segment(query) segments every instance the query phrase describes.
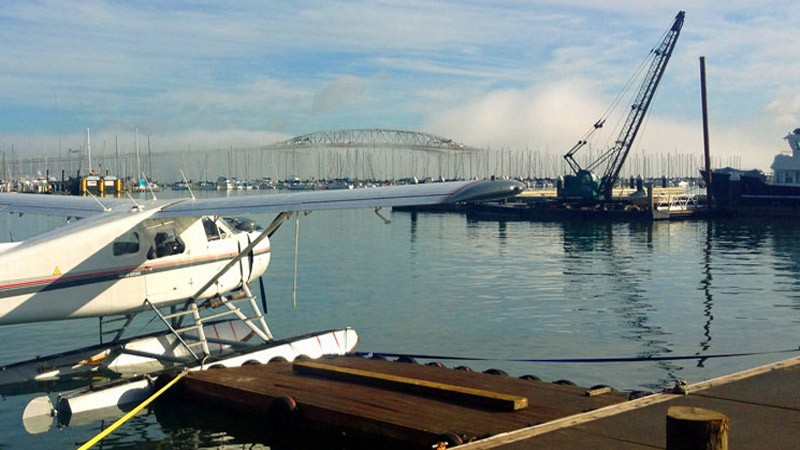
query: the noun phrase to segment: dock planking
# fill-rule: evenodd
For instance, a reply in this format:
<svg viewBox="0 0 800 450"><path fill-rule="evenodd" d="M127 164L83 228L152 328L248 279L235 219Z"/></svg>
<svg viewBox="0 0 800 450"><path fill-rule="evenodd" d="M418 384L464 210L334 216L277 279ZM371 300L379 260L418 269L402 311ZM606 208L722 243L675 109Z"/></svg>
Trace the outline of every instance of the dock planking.
<svg viewBox="0 0 800 450"><path fill-rule="evenodd" d="M617 391L588 397L585 388L414 364L408 364L354 357L342 357L295 364L281 363L197 372L189 374L183 382L183 393L191 399L265 417L273 399L289 395L297 404L296 414L303 427L325 431L345 432L392 440L420 448L427 448L447 433L455 433L467 441L507 432L624 402L628 396Z"/></svg>
<svg viewBox="0 0 800 450"><path fill-rule="evenodd" d="M293 363L293 370L302 374L313 375L366 384L431 397L440 397L465 404L473 403L480 406L484 406L501 410L514 411L527 407L527 398L516 395L510 395L484 390L432 381L346 367L339 367L329 364L300 361Z"/></svg>
<svg viewBox="0 0 800 450"><path fill-rule="evenodd" d="M639 450L666 447L666 415L670 406L689 406L714 410L727 415L731 421L728 436L729 448L764 449L798 449L797 432L800 427L800 358L793 358L688 386L689 395L658 394L584 414L526 428L464 445L464 450L572 449L581 448Z"/></svg>

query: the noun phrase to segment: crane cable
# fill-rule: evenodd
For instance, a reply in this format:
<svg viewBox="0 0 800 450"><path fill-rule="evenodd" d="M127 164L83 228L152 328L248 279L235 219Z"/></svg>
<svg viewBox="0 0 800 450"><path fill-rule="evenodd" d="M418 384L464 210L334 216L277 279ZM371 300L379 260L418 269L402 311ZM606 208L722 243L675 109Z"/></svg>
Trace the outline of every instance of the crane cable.
<svg viewBox="0 0 800 450"><path fill-rule="evenodd" d="M639 64L631 76L592 128L588 130L583 139L587 141L589 137L598 128L596 124L602 124L608 119L623 99L628 97L635 84L644 78L645 74L645 69L649 66L656 55L656 51L666 38L670 30L660 36L662 37L655 44L647 55ZM617 117L617 121L607 136L605 144L603 146L606 150L602 151L598 157L592 162L586 165L588 170L593 170L610 158L611 151L614 147L611 142L619 133L627 115L623 114Z"/></svg>
<svg viewBox="0 0 800 450"><path fill-rule="evenodd" d="M126 414L121 418L87 442L78 448L78 450L87 450L111 433L131 418L170 388L188 372L185 370L180 373L159 390Z"/></svg>

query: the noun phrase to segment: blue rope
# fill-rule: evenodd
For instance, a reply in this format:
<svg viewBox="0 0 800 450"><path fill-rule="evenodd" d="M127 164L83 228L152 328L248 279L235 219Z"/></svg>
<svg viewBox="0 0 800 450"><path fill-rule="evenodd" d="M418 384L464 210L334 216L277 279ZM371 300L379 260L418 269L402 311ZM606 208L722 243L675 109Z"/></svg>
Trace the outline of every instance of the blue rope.
<svg viewBox="0 0 800 450"><path fill-rule="evenodd" d="M448 360L475 361L492 361L515 362L546 363L600 363L633 362L672 361L686 360L713 359L739 357L761 355L796 352L800 351L800 348L782 350L755 352L731 353L700 355L668 356L617 357L601 358L563 358L541 359L508 359L434 355L399 353L377 352L356 352L356 355L371 357L389 357L398 358L403 357L419 359Z"/></svg>

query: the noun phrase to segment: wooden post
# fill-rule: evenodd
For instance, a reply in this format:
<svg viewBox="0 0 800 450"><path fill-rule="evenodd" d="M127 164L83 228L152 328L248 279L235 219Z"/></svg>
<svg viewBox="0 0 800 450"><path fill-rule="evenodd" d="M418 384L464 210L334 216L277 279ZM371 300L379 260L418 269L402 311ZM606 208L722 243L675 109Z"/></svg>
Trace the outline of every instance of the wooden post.
<svg viewBox="0 0 800 450"><path fill-rule="evenodd" d="M666 424L667 437L666 450L728 450L727 435L729 425L728 416L712 410L686 406L673 406L668 408Z"/></svg>
<svg viewBox="0 0 800 450"><path fill-rule="evenodd" d="M706 82L705 57L700 57L701 92L702 118L703 126L704 148L704 159L706 176L707 203L709 208L713 208L712 177L708 125L707 95Z"/></svg>

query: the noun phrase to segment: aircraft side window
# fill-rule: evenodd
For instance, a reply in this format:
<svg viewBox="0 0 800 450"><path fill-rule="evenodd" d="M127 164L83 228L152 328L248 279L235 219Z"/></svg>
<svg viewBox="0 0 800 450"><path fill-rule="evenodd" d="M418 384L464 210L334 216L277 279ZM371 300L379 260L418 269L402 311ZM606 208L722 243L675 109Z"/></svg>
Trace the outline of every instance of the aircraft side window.
<svg viewBox="0 0 800 450"><path fill-rule="evenodd" d="M136 232L129 232L122 235L113 242L113 255L118 256L128 254L134 254L138 252L140 247L140 243L139 234Z"/></svg>
<svg viewBox="0 0 800 450"><path fill-rule="evenodd" d="M208 241L217 240L221 238L219 229L215 222L209 218L203 218L202 220L204 228Z"/></svg>
<svg viewBox="0 0 800 450"><path fill-rule="evenodd" d="M166 256L183 253L185 249L185 245L173 228L170 230L157 232L154 238L154 246L151 247L148 253L148 259L160 258Z"/></svg>

